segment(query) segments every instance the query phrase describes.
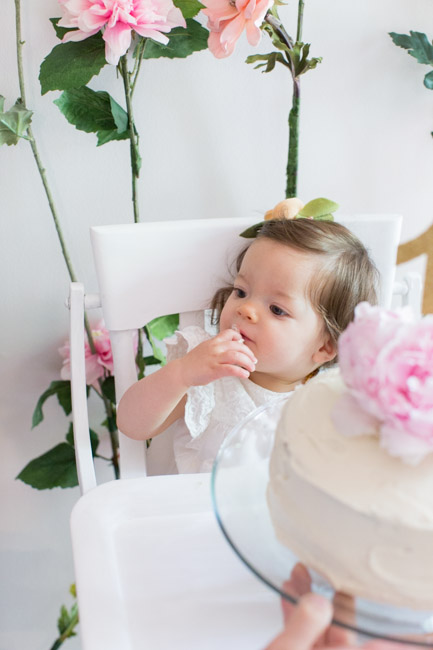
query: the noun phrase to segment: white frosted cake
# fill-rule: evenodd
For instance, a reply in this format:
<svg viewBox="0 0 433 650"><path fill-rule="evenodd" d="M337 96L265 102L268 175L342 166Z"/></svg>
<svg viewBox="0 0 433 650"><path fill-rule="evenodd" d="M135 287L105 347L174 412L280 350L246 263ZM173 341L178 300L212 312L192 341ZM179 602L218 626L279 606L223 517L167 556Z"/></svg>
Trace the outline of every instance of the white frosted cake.
<svg viewBox="0 0 433 650"><path fill-rule="evenodd" d="M380 437L380 421L366 419L365 432L350 432L351 420L344 418L348 412L340 397L349 392L337 368L320 373L296 391L286 405L277 429L275 443L270 462L270 480L268 488L268 502L274 527L279 540L293 551L302 562L328 579L336 590L392 605L433 611L433 453L426 453L414 463L406 460L389 452ZM344 433L334 423L339 410L348 431ZM433 419L433 410L426 409L427 416ZM429 369L430 388L433 369Z"/></svg>

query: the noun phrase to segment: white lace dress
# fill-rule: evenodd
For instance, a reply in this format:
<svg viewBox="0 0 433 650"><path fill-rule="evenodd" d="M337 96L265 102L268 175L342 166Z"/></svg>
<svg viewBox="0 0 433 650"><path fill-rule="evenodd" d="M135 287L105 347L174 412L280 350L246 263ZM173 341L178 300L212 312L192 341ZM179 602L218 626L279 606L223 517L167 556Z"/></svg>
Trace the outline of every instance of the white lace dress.
<svg viewBox="0 0 433 650"><path fill-rule="evenodd" d="M191 387L188 391L184 418L173 423L161 436L171 435L173 443L174 460L179 473L210 472L221 443L233 427L257 407L274 400L280 401L283 393L276 393L255 384L251 380L232 377L224 377L205 386ZM167 348L167 361L184 356L189 351L203 341L212 337L206 331L198 327L190 326L181 331L176 332L174 336L166 340Z"/></svg>

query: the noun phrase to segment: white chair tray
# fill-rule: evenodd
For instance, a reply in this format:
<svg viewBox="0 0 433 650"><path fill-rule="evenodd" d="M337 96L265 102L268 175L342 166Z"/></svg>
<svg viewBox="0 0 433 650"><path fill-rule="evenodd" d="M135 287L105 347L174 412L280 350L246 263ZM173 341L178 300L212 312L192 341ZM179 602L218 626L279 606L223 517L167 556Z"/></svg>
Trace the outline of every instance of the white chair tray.
<svg viewBox="0 0 433 650"><path fill-rule="evenodd" d="M212 510L209 473L184 475L160 476L109 482L101 485L85 494L74 507L71 520L83 650L204 650L219 650L223 648L241 650L262 650L282 626L279 598L249 572L236 556L223 537Z"/></svg>

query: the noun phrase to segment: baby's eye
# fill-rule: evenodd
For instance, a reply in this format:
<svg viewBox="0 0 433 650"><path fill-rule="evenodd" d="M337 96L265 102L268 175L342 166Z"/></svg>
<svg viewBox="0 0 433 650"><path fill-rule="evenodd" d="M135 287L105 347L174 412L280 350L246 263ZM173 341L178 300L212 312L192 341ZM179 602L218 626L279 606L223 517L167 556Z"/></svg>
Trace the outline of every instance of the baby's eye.
<svg viewBox="0 0 433 650"><path fill-rule="evenodd" d="M271 311L274 315L279 316L286 316L288 315L286 311L275 305L271 305L270 308Z"/></svg>
<svg viewBox="0 0 433 650"><path fill-rule="evenodd" d="M235 287L233 289L234 294L239 298L244 298L246 297L246 293L243 289Z"/></svg>

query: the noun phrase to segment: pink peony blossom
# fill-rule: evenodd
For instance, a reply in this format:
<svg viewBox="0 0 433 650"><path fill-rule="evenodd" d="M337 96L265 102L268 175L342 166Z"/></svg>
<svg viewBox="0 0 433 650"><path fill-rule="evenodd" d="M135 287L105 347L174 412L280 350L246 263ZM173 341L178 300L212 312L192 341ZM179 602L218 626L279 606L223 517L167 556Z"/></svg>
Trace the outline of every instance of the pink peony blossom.
<svg viewBox="0 0 433 650"><path fill-rule="evenodd" d="M216 58L223 58L229 56L234 50L236 43L245 28L248 43L256 47L261 39L261 32L260 27L268 10L273 5L273 0L201 0L205 7L202 11L208 18L208 28L210 32L208 43L209 49Z"/></svg>
<svg viewBox="0 0 433 650"><path fill-rule="evenodd" d="M361 408L376 419L380 432L382 446L392 455L399 456L409 462L419 462L426 453L433 452L433 315L426 316L420 320L415 320L409 311L392 312L363 303L357 307L354 320L339 339L339 358L342 375L351 394Z"/></svg>
<svg viewBox="0 0 433 650"><path fill-rule="evenodd" d="M106 61L113 65L117 65L120 57L126 53L131 43L131 32L134 31L143 37L150 38L163 44L168 44L168 38L162 34L170 32L173 27L181 26L186 28L186 23L180 9L176 8L171 0L58 0L63 7L64 14L58 25L63 27L76 29L65 34L62 42L83 40L103 29L103 38L106 44Z"/></svg>
<svg viewBox="0 0 433 650"><path fill-rule="evenodd" d="M113 360L110 340L108 331L101 321L91 328L96 353L93 355L87 340L85 343L85 361L86 385L92 385L97 388L97 380L107 375L113 375ZM60 375L63 380L71 380L70 359L70 344L67 340L62 348L59 349L59 354L64 358ZM138 338L136 334L134 341L134 349L137 350Z"/></svg>

